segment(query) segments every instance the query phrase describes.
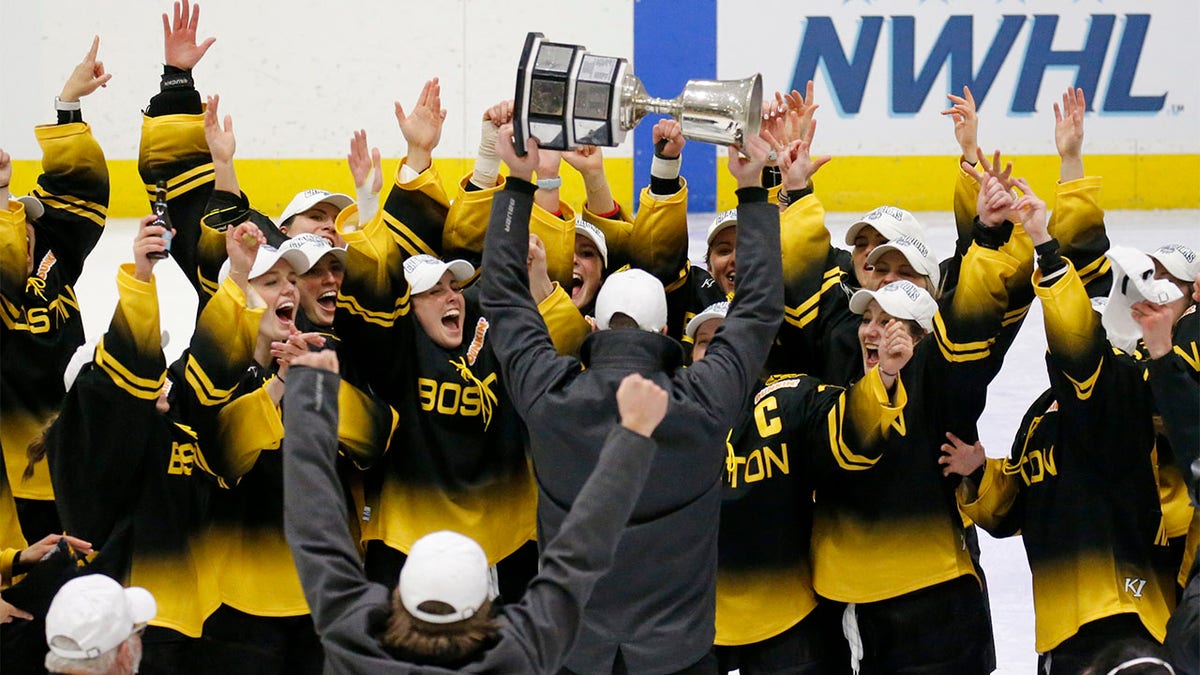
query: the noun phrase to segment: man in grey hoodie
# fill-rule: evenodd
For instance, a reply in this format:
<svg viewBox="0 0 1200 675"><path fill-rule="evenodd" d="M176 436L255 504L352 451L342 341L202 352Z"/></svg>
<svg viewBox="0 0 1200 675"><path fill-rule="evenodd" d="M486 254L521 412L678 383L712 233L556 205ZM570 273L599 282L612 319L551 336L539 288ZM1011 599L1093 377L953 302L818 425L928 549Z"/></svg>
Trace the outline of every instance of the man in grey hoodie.
<svg viewBox="0 0 1200 675"><path fill-rule="evenodd" d="M667 392L638 374L623 378L615 394L621 422L610 426L598 462L555 537L544 546L540 571L520 601L491 613L491 586L486 559L477 544L459 534L442 531L416 541L391 597L385 587L367 580L340 506L344 498L336 470L339 378L336 353L326 351L301 355L292 362L286 399L284 454L285 527L315 625L325 649L326 673L554 673L560 668L579 631L583 609L597 580L611 567L618 540L648 477L657 445L650 437L668 410Z"/></svg>

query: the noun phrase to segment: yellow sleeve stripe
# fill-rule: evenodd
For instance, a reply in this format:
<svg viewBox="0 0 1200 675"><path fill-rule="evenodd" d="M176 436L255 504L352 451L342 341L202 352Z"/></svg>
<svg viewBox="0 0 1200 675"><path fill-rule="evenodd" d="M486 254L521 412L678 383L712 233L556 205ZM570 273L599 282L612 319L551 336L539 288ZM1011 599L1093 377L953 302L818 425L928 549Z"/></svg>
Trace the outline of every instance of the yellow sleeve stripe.
<svg viewBox="0 0 1200 675"><path fill-rule="evenodd" d="M828 413L828 434L832 453L838 465L843 469L849 471L859 471L872 468L878 461L880 457L870 458L852 452L846 444L842 436L842 427L844 416L845 394L843 392L834 408Z"/></svg>
<svg viewBox="0 0 1200 675"><path fill-rule="evenodd" d="M819 304L821 299L829 289L841 283L841 273L840 268L834 267L827 271L824 276L824 280L820 290L795 308L785 305L785 319L790 323L800 328L804 327L819 315Z"/></svg>
<svg viewBox="0 0 1200 675"><path fill-rule="evenodd" d="M1108 272L1111 268L1111 264L1107 256L1102 256L1090 264L1083 268L1078 269L1077 273L1082 280L1086 283Z"/></svg>
<svg viewBox="0 0 1200 675"><path fill-rule="evenodd" d="M687 281L690 275L690 270L691 266L690 261L685 261L685 263L678 273L675 279L665 286L665 292L669 293L674 291L683 286Z"/></svg>
<svg viewBox="0 0 1200 675"><path fill-rule="evenodd" d="M374 311L366 309L354 297L338 293L337 306L366 321L385 327L391 327L397 319L408 314L409 310L408 294L407 290L404 295L396 300L396 308L390 312Z"/></svg>
<svg viewBox="0 0 1200 675"><path fill-rule="evenodd" d="M140 377L134 374L107 351L105 345L103 337L95 350L94 363L108 375L115 385L137 398L145 400L155 400L161 391L165 381L166 373L164 369L156 379Z"/></svg>
<svg viewBox="0 0 1200 675"><path fill-rule="evenodd" d="M55 195L46 193L39 189L35 189L33 194L47 206L68 212L93 222L100 227L104 226L107 213L107 207L96 203L64 195Z"/></svg>
<svg viewBox="0 0 1200 675"><path fill-rule="evenodd" d="M1002 326L1009 326L1024 319L1030 308L1030 305L1026 305L1010 311L1006 314L1002 322Z"/></svg>
<svg viewBox="0 0 1200 675"><path fill-rule="evenodd" d="M405 225L385 211L382 212L384 222L394 235L397 242L410 256L424 253L436 257L441 257Z"/></svg>
<svg viewBox="0 0 1200 675"><path fill-rule="evenodd" d="M193 355L189 354L185 368L185 380L195 393L197 398L202 405L209 406L221 405L231 398L237 386L227 389L222 389L215 386Z"/></svg>
<svg viewBox="0 0 1200 675"><path fill-rule="evenodd" d="M213 164L210 162L196 167L167 180L167 197L171 199L203 185L215 181ZM153 199L156 192L156 185L147 182L144 186L149 197Z"/></svg>
<svg viewBox="0 0 1200 675"><path fill-rule="evenodd" d="M934 315L934 336L939 349L946 360L953 363L980 360L989 356L994 339L982 341L958 343L949 340L946 334L946 328L940 312Z"/></svg>
<svg viewBox="0 0 1200 675"><path fill-rule="evenodd" d="M1088 400L1094 391L1095 385L1103 368L1106 359L1103 357L1097 365L1095 370L1092 375L1082 381L1078 381L1064 373L1066 377L1071 383L1075 391L1076 398L1081 401Z"/></svg>
<svg viewBox="0 0 1200 675"><path fill-rule="evenodd" d="M207 296L215 295L219 287L219 284L205 277L203 273L197 270L197 275L200 285L202 291L206 293Z"/></svg>
<svg viewBox="0 0 1200 675"><path fill-rule="evenodd" d="M21 317L21 312L20 308L6 297L0 295L0 309L5 327L14 330L22 330L27 329L27 325L20 321Z"/></svg>

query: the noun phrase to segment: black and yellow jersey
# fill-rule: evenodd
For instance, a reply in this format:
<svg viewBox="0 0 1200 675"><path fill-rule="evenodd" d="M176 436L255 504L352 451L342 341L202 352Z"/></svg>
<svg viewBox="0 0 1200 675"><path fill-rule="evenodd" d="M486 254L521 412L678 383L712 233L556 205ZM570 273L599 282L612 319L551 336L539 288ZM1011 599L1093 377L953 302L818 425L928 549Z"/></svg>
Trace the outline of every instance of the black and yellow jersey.
<svg viewBox="0 0 1200 675"><path fill-rule="evenodd" d="M215 183L214 169L204 130L204 109L194 88L185 91L163 90L152 99L143 116L138 158L138 170L151 204L155 198L156 186L159 181L166 182L168 214L175 232L171 245L171 255L200 297L198 312L215 290L215 276L207 293L202 292L200 276L201 222ZM219 242L220 262L224 260L224 237Z"/></svg>
<svg viewBox="0 0 1200 675"><path fill-rule="evenodd" d="M413 254L439 252L442 234L433 222L402 223L389 214L399 199L394 193L407 191L409 199L427 200L427 192L393 188L379 214L359 225L354 207L342 211L337 224L348 244L346 278L339 295L335 326L345 345L341 360L344 378L396 411L395 433L386 447L345 448L358 465L370 468L364 478L365 501L361 524L363 541L377 540L405 553L416 539L433 530L452 529L477 539L493 563L507 556L535 535L536 491L524 447L524 430L508 399L490 343L489 323L480 313L474 287L465 291L464 339L458 349L446 350L434 343L420 328L412 312L410 291L403 273L403 261ZM553 301L559 309L572 308L564 292Z"/></svg>
<svg viewBox="0 0 1200 675"><path fill-rule="evenodd" d="M43 216L31 224L35 237L32 273L26 274L28 245L24 207L11 201L0 212L0 439L10 487L15 498L50 500L54 497L46 464L38 461L29 480L22 477L27 464L26 448L39 435L58 409L64 395L63 373L75 350L84 343L84 328L74 287L85 261L104 229L109 198L109 177L104 155L86 123L78 122L35 127L35 134L43 152L43 171L32 194L46 207Z"/></svg>
<svg viewBox="0 0 1200 675"><path fill-rule="evenodd" d="M8 483L6 471L0 471L0 589L6 588L14 582L13 567L17 557L27 545L18 520L15 504ZM3 454L0 452L0 463L3 463Z"/></svg>
<svg viewBox="0 0 1200 675"><path fill-rule="evenodd" d="M123 583L147 588L156 598L159 613L150 623L198 638L204 620L219 604L214 577L214 559L203 534L212 492L219 489L193 428L156 411L155 403L166 381L155 283L136 280L128 263L118 273L119 302L108 331L96 348L93 362L85 365L65 399L61 414L47 434L48 458L57 496L56 503L65 529L92 543L96 550L90 569L107 573Z"/></svg>
<svg viewBox="0 0 1200 675"><path fill-rule="evenodd" d="M809 544L812 531L813 489L811 453L840 445L871 452L891 428L902 409L892 404L875 370L848 390L802 375L780 375L769 378L747 403L746 413L726 441L727 452L718 541L716 645L727 646L751 644L778 635L805 618L819 602L813 590ZM904 401L903 385L898 385L896 401Z"/></svg>
<svg viewBox="0 0 1200 675"><path fill-rule="evenodd" d="M901 372L909 400L887 436L872 454L844 443L815 454L816 491L812 546L815 589L819 595L843 602L863 603L884 600L967 575L977 575L969 553L954 492L955 481L942 475L939 449L948 431L972 443L976 437L975 424L984 407L987 386L996 371L991 361L1002 358L1003 344L997 340L1008 299L1006 289L1023 264L999 250L972 245L964 259L959 286L934 317L934 331L917 344L912 358Z"/></svg>
<svg viewBox="0 0 1200 675"><path fill-rule="evenodd" d="M1083 624L1116 614L1135 613L1155 639L1162 640L1174 600L1173 571L1160 564L1167 541L1155 478L1154 398L1148 390L1145 362L1111 348L1078 274L1072 265L1049 286L1037 285L1036 291L1043 303L1049 352L1047 358L1051 387L1027 412L1008 459L990 460L974 501L960 495L965 512L996 537L1021 532L1033 577L1037 651L1046 653L1075 634Z"/></svg>

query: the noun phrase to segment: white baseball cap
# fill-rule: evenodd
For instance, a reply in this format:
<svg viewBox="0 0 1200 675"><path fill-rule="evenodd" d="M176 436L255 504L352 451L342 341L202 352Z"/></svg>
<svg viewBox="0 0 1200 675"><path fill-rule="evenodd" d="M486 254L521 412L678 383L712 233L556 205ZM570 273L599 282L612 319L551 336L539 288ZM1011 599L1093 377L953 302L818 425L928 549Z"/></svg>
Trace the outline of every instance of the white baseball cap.
<svg viewBox="0 0 1200 675"><path fill-rule="evenodd" d="M41 201L37 198L31 195L21 196L23 197L10 198L10 201L17 201L25 206L26 220L31 221L41 218L44 214L45 208Z"/></svg>
<svg viewBox="0 0 1200 675"><path fill-rule="evenodd" d="M116 648L157 615L157 605L152 593L141 587L124 588L114 580L102 574L92 574L72 579L62 586L52 600L45 619L46 642L52 652L65 659L88 659L97 657Z"/></svg>
<svg viewBox="0 0 1200 675"><path fill-rule="evenodd" d="M280 245L279 250L282 255L286 255L290 250L301 254L290 259L297 274L304 274L310 269L325 255L331 254L340 261L344 263L347 253L347 247L334 247L323 237L310 233L303 233L289 239Z"/></svg>
<svg viewBox="0 0 1200 675"><path fill-rule="evenodd" d="M354 203L353 199L345 194L333 193L319 189L308 189L296 194L283 211L279 220L280 225L285 224L288 220L296 215L308 210L321 203L329 203L337 208L339 212Z"/></svg>
<svg viewBox="0 0 1200 675"><path fill-rule="evenodd" d="M602 231L594 225L584 220L581 216L577 216L575 223L575 231L577 235L581 235L587 238L596 246L600 253L605 269L608 265L608 254L606 242L606 237Z"/></svg>
<svg viewBox="0 0 1200 675"><path fill-rule="evenodd" d="M644 270L633 268L614 273L604 282L597 296L595 304L595 319L599 329L604 330L609 328L612 317L619 312L635 320L640 329L652 332L660 332L667 322L667 305L664 287L658 279Z"/></svg>
<svg viewBox="0 0 1200 675"><path fill-rule="evenodd" d="M737 213L736 209L731 209L719 214L718 214L708 229L706 238L706 242L709 246L718 233L727 228L737 225Z"/></svg>
<svg viewBox="0 0 1200 675"><path fill-rule="evenodd" d="M1167 244L1148 254L1152 258L1162 264L1165 269L1175 278L1188 283L1193 283L1196 277L1200 272L1200 259L1192 249L1186 246L1178 244Z"/></svg>
<svg viewBox="0 0 1200 675"><path fill-rule="evenodd" d="M277 249L272 246L264 244L259 246L254 262L248 275L248 279L252 280L270 271L280 259L286 260L296 272L300 273L301 269L307 270L308 258L306 254L297 248L287 250ZM231 266L230 260L226 259L219 271L218 282L223 282L230 272Z"/></svg>
<svg viewBox="0 0 1200 675"><path fill-rule="evenodd" d="M871 226L887 239L892 240L906 236L911 236L923 241L927 238L926 228L907 210L892 206L880 206L865 215L858 221L851 225L846 234L845 243L853 247L855 237L864 226Z"/></svg>
<svg viewBox="0 0 1200 675"><path fill-rule="evenodd" d="M724 319L727 315L730 303L726 301L721 301L712 304L707 307L701 312L693 317L688 323L685 329L686 336L694 339L695 335L705 322L714 319Z"/></svg>
<svg viewBox="0 0 1200 675"><path fill-rule="evenodd" d="M483 550L473 539L453 531L443 530L424 535L413 544L399 575L398 588L402 604L409 613L420 620L435 624L447 624L470 619L486 601L497 596L496 576ZM451 612L435 613L421 607L428 602L443 603L451 608Z"/></svg>
<svg viewBox="0 0 1200 675"><path fill-rule="evenodd" d="M418 254L405 260L403 265L405 278L409 285L411 295L416 295L424 292L436 285L447 271L451 272L455 281L462 282L471 278L475 272L475 268L467 261L458 259L445 262L435 257L425 254Z"/></svg>
<svg viewBox="0 0 1200 675"><path fill-rule="evenodd" d="M884 255L890 251L900 252L914 269L920 274L930 278L932 288L937 288L940 281L940 264L923 240L913 236L905 235L888 241L874 248L865 260L868 265L873 265Z"/></svg>
<svg viewBox="0 0 1200 675"><path fill-rule="evenodd" d="M860 315L864 313L872 300L876 301L884 311L894 318L905 319L916 321L925 331L933 330L933 319L938 310L937 303L925 289L906 280L900 280L888 284L875 291L860 289L851 297L849 305L852 312Z"/></svg>
<svg viewBox="0 0 1200 675"><path fill-rule="evenodd" d="M1112 284L1107 303L1102 313L1102 324L1111 343L1123 351L1132 352L1142 335L1141 326L1132 317L1132 305L1142 301L1148 301L1161 305L1169 303L1182 297L1182 293L1176 285L1167 279L1154 279L1155 269L1151 256L1131 247L1113 246L1106 253L1112 267Z"/></svg>

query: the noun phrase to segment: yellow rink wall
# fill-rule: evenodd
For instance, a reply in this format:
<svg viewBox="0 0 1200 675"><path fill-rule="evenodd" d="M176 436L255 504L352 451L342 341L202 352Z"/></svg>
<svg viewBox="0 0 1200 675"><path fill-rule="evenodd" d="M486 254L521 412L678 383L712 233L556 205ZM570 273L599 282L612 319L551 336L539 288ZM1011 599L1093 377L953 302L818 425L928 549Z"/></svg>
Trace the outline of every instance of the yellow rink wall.
<svg viewBox="0 0 1200 675"><path fill-rule="evenodd" d="M953 158L942 156L908 157L836 157L814 177L818 194L828 211L866 211L887 202L914 211L949 211L956 169ZM1085 157L1086 173L1105 177L1102 205L1109 209L1200 209L1200 155L1102 155ZM247 159L237 161L239 181L257 209L276 217L296 192L314 186L354 195L345 160L295 159L266 160ZM113 218L139 217L148 213L148 200L133 159L109 161L112 188L109 216ZM1017 174L1029 178L1035 190L1052 199L1052 187L1058 176L1058 156L1018 156L1012 158ZM615 198L623 205L633 205L633 160L629 158L606 159L606 167ZM11 192L17 196L31 191L41 170L38 161L15 160ZM449 195L454 196L458 179L468 172L472 159L440 159L435 161ZM735 183L724 167L724 158L718 160L718 209L735 207ZM577 173L564 165L562 195L568 203L579 205L585 197L582 181ZM398 160L384 161L385 176L394 176Z"/></svg>

